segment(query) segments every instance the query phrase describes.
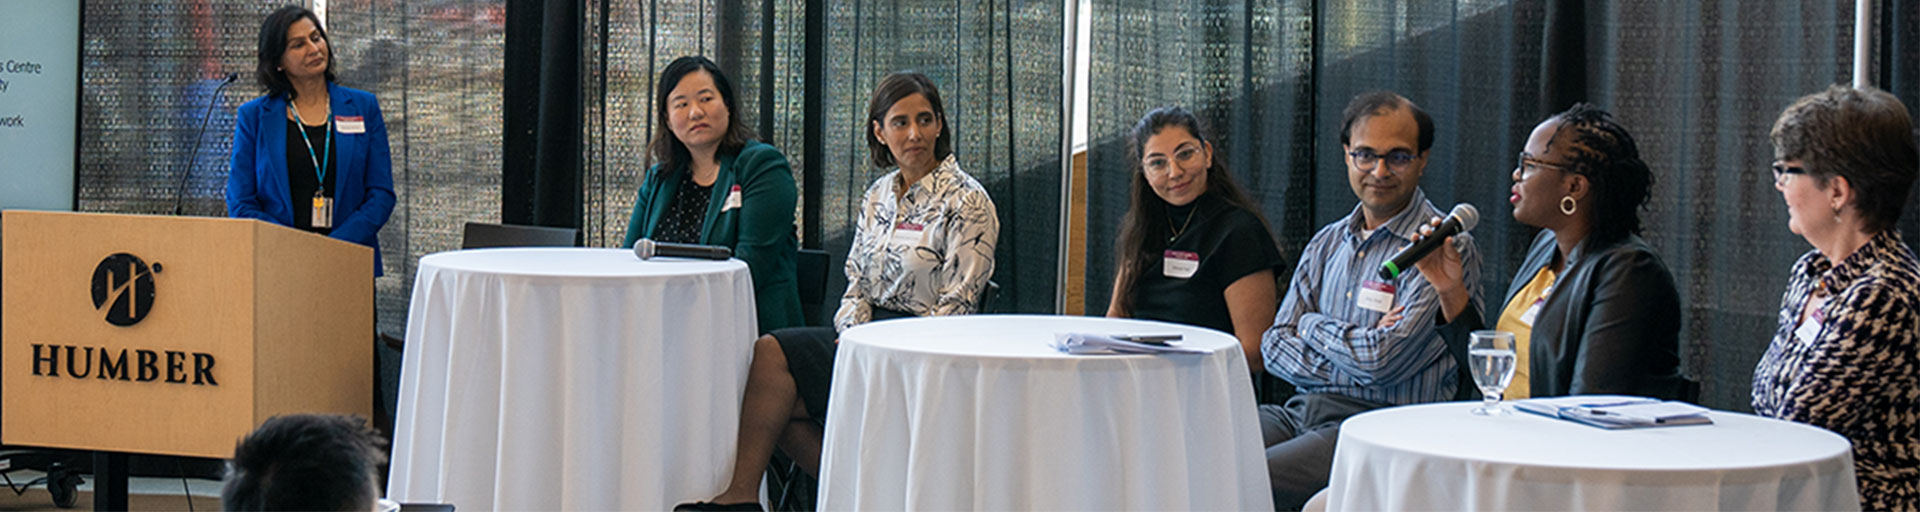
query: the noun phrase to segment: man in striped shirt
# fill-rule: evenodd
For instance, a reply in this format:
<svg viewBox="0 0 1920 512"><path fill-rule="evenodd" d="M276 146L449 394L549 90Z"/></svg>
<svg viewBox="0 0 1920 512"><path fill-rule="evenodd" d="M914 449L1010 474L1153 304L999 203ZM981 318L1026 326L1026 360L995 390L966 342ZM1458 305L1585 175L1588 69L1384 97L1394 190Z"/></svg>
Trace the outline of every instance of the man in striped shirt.
<svg viewBox="0 0 1920 512"><path fill-rule="evenodd" d="M1283 406L1262 405L1260 415L1276 508L1297 509L1327 484L1340 422L1352 415L1376 408L1451 399L1457 391L1456 364L1434 326L1439 297L1417 269L1383 281L1376 275L1381 264L1412 243L1420 225L1444 214L1427 200L1419 185L1435 135L1431 117L1409 100L1391 92L1379 91L1357 95L1345 109L1341 139L1350 183L1360 203L1351 214L1319 230L1305 249L1273 324L1263 335L1262 348L1266 370L1294 385L1300 391ZM1480 259L1469 234L1455 236L1472 308L1480 308Z"/></svg>

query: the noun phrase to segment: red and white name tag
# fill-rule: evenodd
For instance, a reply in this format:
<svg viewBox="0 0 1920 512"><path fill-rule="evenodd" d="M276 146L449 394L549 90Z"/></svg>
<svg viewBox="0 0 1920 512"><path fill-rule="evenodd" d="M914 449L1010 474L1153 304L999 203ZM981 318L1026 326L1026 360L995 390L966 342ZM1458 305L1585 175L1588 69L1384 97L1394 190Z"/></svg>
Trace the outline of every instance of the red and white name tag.
<svg viewBox="0 0 1920 512"><path fill-rule="evenodd" d="M731 188L724 202L722 212L740 208L742 207L742 189L740 185L734 184Z"/></svg>
<svg viewBox="0 0 1920 512"><path fill-rule="evenodd" d="M335 116L335 125L340 134L359 134L364 133L366 129L363 116Z"/></svg>
<svg viewBox="0 0 1920 512"><path fill-rule="evenodd" d="M904 221L896 224L889 243L892 245L915 246L919 244L925 229L923 225Z"/></svg>
<svg viewBox="0 0 1920 512"><path fill-rule="evenodd" d="M1356 305L1363 309L1387 314L1394 306L1394 297L1396 289L1393 285L1377 281L1369 280L1364 282L1357 294Z"/></svg>
<svg viewBox="0 0 1920 512"><path fill-rule="evenodd" d="M1794 334L1797 341L1803 345L1811 345L1816 341L1824 325L1825 317L1823 310L1829 299L1823 296L1809 299L1807 306L1808 310L1805 319L1801 321Z"/></svg>
<svg viewBox="0 0 1920 512"><path fill-rule="evenodd" d="M1195 252L1167 250L1163 253L1163 276L1184 279L1192 277L1197 271L1199 264L1199 255Z"/></svg>

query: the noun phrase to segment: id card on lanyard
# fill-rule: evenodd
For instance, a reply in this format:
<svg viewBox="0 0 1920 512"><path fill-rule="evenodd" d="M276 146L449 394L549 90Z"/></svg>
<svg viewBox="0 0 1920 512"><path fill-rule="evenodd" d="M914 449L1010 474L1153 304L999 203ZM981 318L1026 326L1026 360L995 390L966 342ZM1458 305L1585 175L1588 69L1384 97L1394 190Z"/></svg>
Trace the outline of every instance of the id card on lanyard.
<svg viewBox="0 0 1920 512"><path fill-rule="evenodd" d="M331 156L331 144L334 128L334 119L328 119L324 151L324 159L317 153L306 132L304 120L293 102L289 101L288 106L298 122L300 134L309 151L318 181L318 186L312 200L312 208L310 220L311 227L323 229L332 228L333 198L326 195L326 175Z"/></svg>

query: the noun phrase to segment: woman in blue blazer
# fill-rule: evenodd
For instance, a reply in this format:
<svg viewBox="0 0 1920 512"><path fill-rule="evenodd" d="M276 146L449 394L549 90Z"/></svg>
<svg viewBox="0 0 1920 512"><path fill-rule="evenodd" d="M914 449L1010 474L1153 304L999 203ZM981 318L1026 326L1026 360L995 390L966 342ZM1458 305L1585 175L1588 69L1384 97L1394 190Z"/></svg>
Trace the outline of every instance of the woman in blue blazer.
<svg viewBox="0 0 1920 512"><path fill-rule="evenodd" d="M327 37L313 11L290 5L269 15L261 28L256 75L267 93L239 107L227 191L227 206L229 217L258 219L373 247L376 277L382 274L378 234L395 205L387 133L378 103L371 93L335 85L334 63Z"/></svg>

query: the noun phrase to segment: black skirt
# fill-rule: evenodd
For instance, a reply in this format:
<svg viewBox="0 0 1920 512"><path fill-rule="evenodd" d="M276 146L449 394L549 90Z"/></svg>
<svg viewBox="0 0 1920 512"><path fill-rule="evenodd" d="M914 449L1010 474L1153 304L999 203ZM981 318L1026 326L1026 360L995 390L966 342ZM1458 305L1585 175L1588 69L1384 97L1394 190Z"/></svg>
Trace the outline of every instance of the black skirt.
<svg viewBox="0 0 1920 512"><path fill-rule="evenodd" d="M839 335L833 327L795 327L776 330L770 333L779 344L786 358L789 372L794 380L797 393L808 413L815 420L825 420ZM906 312L874 307L872 321L914 316Z"/></svg>

